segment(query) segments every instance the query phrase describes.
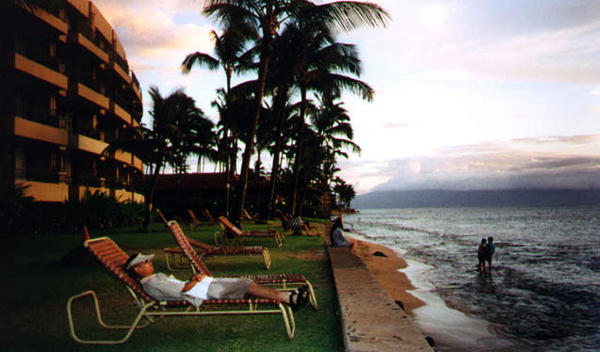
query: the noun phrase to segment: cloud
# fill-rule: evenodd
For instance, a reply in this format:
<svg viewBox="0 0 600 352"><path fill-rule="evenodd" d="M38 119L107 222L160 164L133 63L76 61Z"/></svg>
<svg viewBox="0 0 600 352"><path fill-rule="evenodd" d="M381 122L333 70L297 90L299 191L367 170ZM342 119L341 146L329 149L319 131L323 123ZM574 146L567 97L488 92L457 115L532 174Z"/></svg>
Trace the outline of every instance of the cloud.
<svg viewBox="0 0 600 352"><path fill-rule="evenodd" d="M517 143L537 144L537 145L558 143L567 144L580 145L594 143L600 141L600 135L577 135L575 136L549 136L545 137L523 138L513 139L512 142Z"/></svg>
<svg viewBox="0 0 600 352"><path fill-rule="evenodd" d="M419 161L422 166L421 172L415 172L411 165L416 161L403 159L392 162L396 165L396 174L384 184L378 186L373 190L421 190L432 189L455 190L478 190L501 189L530 188L569 188L573 189L592 188L600 188L600 157L554 157L534 156L525 154L519 155L508 155L499 154L495 155L472 157L424 158Z"/></svg>
<svg viewBox="0 0 600 352"><path fill-rule="evenodd" d="M385 121L384 124L384 128L387 129L402 128L407 127L410 125L407 123L403 122Z"/></svg>
<svg viewBox="0 0 600 352"><path fill-rule="evenodd" d="M600 78L600 65L596 59L600 54L600 48L596 45L600 40L600 11L595 1L583 1L575 3L538 2L529 4L518 1L486 2L457 1L447 2L432 1L402 2L396 0L378 1L378 3L390 12L394 20L388 29L378 32L377 38L364 43L377 53L376 46L385 46L387 53L382 53L374 60L387 60L414 73L436 80L472 81L560 82L596 84Z"/></svg>
<svg viewBox="0 0 600 352"><path fill-rule="evenodd" d="M529 188L568 188L573 189L600 188L600 155L596 152L586 154L568 153L546 150L545 145L557 143L594 146L600 142L600 135L576 135L574 136L553 136L517 139L518 143L493 142L442 148L432 155L428 156L399 158L381 161L355 162L346 162L351 171L342 176L350 183L361 182L360 194L375 190L479 190ZM541 146L540 151L520 149L519 145L528 143ZM381 177L377 183L375 174ZM370 183L372 188L366 187Z"/></svg>
<svg viewBox="0 0 600 352"><path fill-rule="evenodd" d="M129 60L140 66L133 68L139 71L144 71L151 66L163 70L178 71L180 64L188 53L199 51L211 53L213 46L209 34L212 27L200 15L200 6L192 1L135 0L124 2L116 0L97 0L95 2L103 14L113 26L126 51ZM187 15L189 20L176 21L177 16Z"/></svg>

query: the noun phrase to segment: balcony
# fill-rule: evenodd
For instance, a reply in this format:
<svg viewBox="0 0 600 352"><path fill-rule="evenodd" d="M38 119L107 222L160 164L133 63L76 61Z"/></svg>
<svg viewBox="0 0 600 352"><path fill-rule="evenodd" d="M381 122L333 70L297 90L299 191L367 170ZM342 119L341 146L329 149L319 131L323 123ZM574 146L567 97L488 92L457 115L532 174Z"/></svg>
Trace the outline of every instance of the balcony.
<svg viewBox="0 0 600 352"><path fill-rule="evenodd" d="M114 102L111 102L111 112L115 115L122 119L128 126L131 125L132 121L131 116L127 111Z"/></svg>
<svg viewBox="0 0 600 352"><path fill-rule="evenodd" d="M37 78L65 90L68 88L68 78L64 75L43 65L29 59L21 55L22 54L15 53L14 60L14 68Z"/></svg>
<svg viewBox="0 0 600 352"><path fill-rule="evenodd" d="M76 90L77 88L77 94L87 100L95 104L104 109L109 109L110 102L109 98L97 92L92 89L81 83L77 83Z"/></svg>
<svg viewBox="0 0 600 352"><path fill-rule="evenodd" d="M52 14L40 9L35 10L32 14L60 32L64 34L68 34L68 23ZM26 8L27 11L31 11Z"/></svg>
<svg viewBox="0 0 600 352"><path fill-rule="evenodd" d="M113 64L113 68L116 73L125 81L128 85L131 84L131 78L123 68L115 61Z"/></svg>
<svg viewBox="0 0 600 352"><path fill-rule="evenodd" d="M23 183L29 186L25 191L25 195L33 197L35 201L50 202L63 202L68 200L69 190L69 185L65 183L51 183L35 181L28 181Z"/></svg>
<svg viewBox="0 0 600 352"><path fill-rule="evenodd" d="M114 159L122 162L128 165L131 165L132 163L132 154L128 152L125 152L117 150L115 153L114 158Z"/></svg>
<svg viewBox="0 0 600 352"><path fill-rule="evenodd" d="M79 134L75 135L70 135L69 146L73 148L91 153L97 155L101 155L108 145L107 143L98 140Z"/></svg>
<svg viewBox="0 0 600 352"><path fill-rule="evenodd" d="M141 101L142 97L141 98L140 86L139 82L133 71L130 71L131 75L132 83L132 88L134 92L140 101Z"/></svg>
<svg viewBox="0 0 600 352"><path fill-rule="evenodd" d="M15 127L14 135L31 139L49 143L64 146L68 145L68 130L57 128L25 119L19 117L15 117Z"/></svg>
<svg viewBox="0 0 600 352"><path fill-rule="evenodd" d="M92 25L94 29L95 29L105 38L107 42L112 43L113 31L112 27L110 25L103 15L98 9L94 3L90 1L90 9L92 21Z"/></svg>
<svg viewBox="0 0 600 352"><path fill-rule="evenodd" d="M133 167L137 169L142 172L143 172L143 164L142 160L135 156L133 158Z"/></svg>
<svg viewBox="0 0 600 352"><path fill-rule="evenodd" d="M69 4L70 4L81 13L84 17L88 18L89 16L89 1L87 0L67 0Z"/></svg>
<svg viewBox="0 0 600 352"><path fill-rule="evenodd" d="M77 33L75 38L77 43L83 47L96 56L105 63L109 63L109 55L103 50L99 47L93 42L81 33Z"/></svg>

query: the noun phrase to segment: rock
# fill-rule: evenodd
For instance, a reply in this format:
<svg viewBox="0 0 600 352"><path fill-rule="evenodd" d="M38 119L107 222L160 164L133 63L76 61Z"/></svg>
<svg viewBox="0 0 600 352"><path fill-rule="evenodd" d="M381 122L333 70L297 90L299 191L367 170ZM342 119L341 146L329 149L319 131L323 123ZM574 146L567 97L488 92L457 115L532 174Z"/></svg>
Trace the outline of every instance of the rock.
<svg viewBox="0 0 600 352"><path fill-rule="evenodd" d="M386 257L388 256L383 253L384 252L379 251L375 251L373 254L373 256Z"/></svg>
<svg viewBox="0 0 600 352"><path fill-rule="evenodd" d="M403 310L404 310L404 306L402 301L396 300L395 303Z"/></svg>

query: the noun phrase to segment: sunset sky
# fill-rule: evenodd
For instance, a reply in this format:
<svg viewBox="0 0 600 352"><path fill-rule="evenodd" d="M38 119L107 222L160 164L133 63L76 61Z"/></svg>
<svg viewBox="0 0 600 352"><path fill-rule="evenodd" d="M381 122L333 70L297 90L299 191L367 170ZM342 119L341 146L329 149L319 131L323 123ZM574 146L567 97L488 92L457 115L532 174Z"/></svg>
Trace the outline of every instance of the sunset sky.
<svg viewBox="0 0 600 352"><path fill-rule="evenodd" d="M362 148L363 154L340 160L341 177L354 185L359 194L378 189L495 189L533 187L600 188L600 7L597 1L474 1L381 0L376 2L390 13L392 21L386 29L362 29L342 35L338 41L358 45L364 67L362 78L376 90L375 100L370 104L346 93L343 98L355 130L355 140ZM209 106L217 88L224 86L224 73L195 69L190 75L182 75L178 67L187 54L196 51L213 53L208 33L215 25L201 16L199 2L192 0L95 0L96 5L114 27L125 48L130 65L138 77L144 92L144 121L148 123L151 101L147 93L149 85L157 85L164 96L182 86L212 120L217 121L217 113Z"/></svg>

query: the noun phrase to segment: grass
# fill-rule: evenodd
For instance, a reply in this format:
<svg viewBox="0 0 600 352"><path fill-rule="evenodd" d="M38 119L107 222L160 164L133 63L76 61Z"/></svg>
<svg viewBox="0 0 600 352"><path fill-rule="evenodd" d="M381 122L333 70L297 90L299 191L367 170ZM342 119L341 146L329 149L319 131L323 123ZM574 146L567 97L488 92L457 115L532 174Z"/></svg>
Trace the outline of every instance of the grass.
<svg viewBox="0 0 600 352"><path fill-rule="evenodd" d="M343 351L337 300L330 267L324 252L323 237L287 236L284 247L276 248L271 238L246 240L245 245L261 245L269 247L273 262L271 270L267 271L258 257L209 258L205 261L215 277L221 274L263 274L284 272L301 273L311 281L317 293L320 309L316 312L307 307L295 313L297 327L295 340L288 340L280 315L189 317L173 317L135 332L131 339L123 345L109 346L78 345L69 336L66 312L66 302L70 296L88 290L93 290L97 293L105 320L110 324L129 324L137 312L124 286L103 268L94 262L76 265L67 264L60 259L81 243L81 234L65 234L41 237L3 238L4 254L0 259L0 269L4 283L0 291L0 312L3 322L0 326L0 351L60 351L97 350L113 352L135 350L153 351L201 349L207 351ZM156 270L168 273L162 248L176 246L171 234L160 224L153 224L150 233L138 233L132 228L106 233L128 253L142 252L156 254L155 263ZM88 339L120 338L124 333L102 330L95 321L91 298L76 302L74 314L80 337ZM193 233L186 229L189 236L211 244L216 226L201 226ZM185 280L190 272L174 272L175 276ZM104 235L92 233L92 237ZM85 253L84 259L92 258Z"/></svg>

